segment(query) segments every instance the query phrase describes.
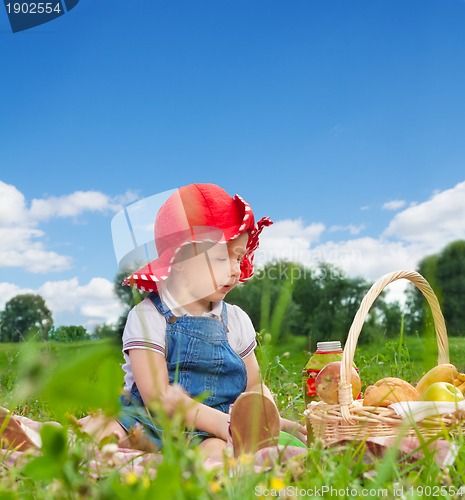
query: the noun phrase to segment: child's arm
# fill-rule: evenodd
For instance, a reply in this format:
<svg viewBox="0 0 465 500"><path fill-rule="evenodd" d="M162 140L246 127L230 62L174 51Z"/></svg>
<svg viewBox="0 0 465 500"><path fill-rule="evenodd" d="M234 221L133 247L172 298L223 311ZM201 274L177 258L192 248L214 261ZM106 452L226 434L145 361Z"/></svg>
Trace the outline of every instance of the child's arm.
<svg viewBox="0 0 465 500"><path fill-rule="evenodd" d="M245 364L247 372L247 386L246 391L255 391L260 392L270 399L274 402L274 399L271 392L265 384L263 383L260 371L259 365L254 352L252 352L247 356L243 360Z"/></svg>
<svg viewBox="0 0 465 500"><path fill-rule="evenodd" d="M166 362L164 357L157 352L145 349L133 349L128 351L135 382L145 404L149 409L155 403L160 403L170 417L176 410L181 408L185 413L186 424L210 433L221 438L226 441L228 430L228 415L222 412L195 401L178 385L170 386Z"/></svg>
<svg viewBox="0 0 465 500"><path fill-rule="evenodd" d="M248 382L246 391L257 391L274 401L272 394L268 387L263 383L258 362L254 353L254 351L244 358L244 362L247 370ZM291 421L280 416L281 420L281 430L282 430L295 435L300 438L304 442L306 442L307 428L299 423Z"/></svg>

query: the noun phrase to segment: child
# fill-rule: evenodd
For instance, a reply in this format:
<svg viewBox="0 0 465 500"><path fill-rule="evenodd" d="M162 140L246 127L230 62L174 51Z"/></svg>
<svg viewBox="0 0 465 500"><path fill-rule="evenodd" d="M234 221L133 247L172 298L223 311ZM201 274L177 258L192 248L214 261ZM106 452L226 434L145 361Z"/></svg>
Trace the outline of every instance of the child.
<svg viewBox="0 0 465 500"><path fill-rule="evenodd" d="M192 184L179 189L163 204L157 215L154 229L158 258L132 274L123 283L151 293L130 312L123 335L124 366L126 395L121 398L122 411L117 421L126 433L140 425L152 443L160 449L163 444L163 432L156 421L156 414L149 415L154 403L159 403L170 416L180 407L185 414L189 438L197 442L213 458L221 457L229 437L229 408L237 400L230 419L236 419L237 434L232 425L232 439L236 448L253 447L252 441L264 440L268 432L268 443L274 444L280 428L305 435L305 428L279 417L270 392L262 383L254 349L256 345L254 327L245 312L239 308L225 303L226 294L239 283L252 278L254 253L258 246L258 237L264 227L272 224L268 217L255 222L251 207L237 195L233 198L220 187L212 184ZM257 413L257 436L251 436L242 418L235 416L252 410L252 405ZM193 399L205 395L201 403ZM244 391L250 394L238 399Z"/></svg>
<svg viewBox="0 0 465 500"><path fill-rule="evenodd" d="M130 311L123 335L125 393L120 399L122 408L117 420L108 422L102 417L89 416L81 419L82 429L100 439L111 434L116 435L121 446L144 448L151 451L163 448L163 436L161 411L169 418L177 411L183 412L188 440L199 445L209 459L220 460L228 442L232 443L235 455L277 443L280 429L296 434L304 441L305 427L280 417L268 388L262 384L258 365L254 352L256 346L254 326L244 311L223 301L228 292L253 276L253 261L261 230L272 223L268 217L255 222L251 207L237 195L233 198L220 187L212 184L192 184L180 188L162 205L155 220L154 233L158 258L129 276L123 283L149 293L147 297ZM145 438L134 444L134 435Z"/></svg>

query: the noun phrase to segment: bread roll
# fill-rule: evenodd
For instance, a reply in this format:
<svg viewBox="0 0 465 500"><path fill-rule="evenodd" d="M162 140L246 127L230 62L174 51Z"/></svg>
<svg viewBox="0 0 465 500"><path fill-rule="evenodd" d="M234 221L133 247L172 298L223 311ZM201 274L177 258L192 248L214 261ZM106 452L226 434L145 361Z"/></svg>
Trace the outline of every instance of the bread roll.
<svg viewBox="0 0 465 500"><path fill-rule="evenodd" d="M418 401L420 398L417 389L407 382L401 379L393 377L387 377L377 381L374 385L368 386L364 395L363 406L380 406L387 407L391 404L402 401Z"/></svg>

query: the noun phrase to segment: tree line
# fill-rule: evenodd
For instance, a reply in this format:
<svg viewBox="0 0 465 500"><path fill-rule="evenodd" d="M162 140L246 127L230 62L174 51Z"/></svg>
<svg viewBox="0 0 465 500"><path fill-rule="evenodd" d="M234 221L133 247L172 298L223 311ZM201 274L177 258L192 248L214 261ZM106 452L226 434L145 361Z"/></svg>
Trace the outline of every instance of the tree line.
<svg viewBox="0 0 465 500"><path fill-rule="evenodd" d="M256 275L246 284L238 286L228 294L227 301L238 305L248 313L256 330L270 333L272 342L278 344L290 335L306 336L312 349L319 340L345 340L360 303L372 284L361 277L350 278L335 266L324 262L310 268L301 264L281 260L269 263L257 270ZM54 327L51 313L42 297L34 294L25 294L14 296L0 313L0 342L18 342L33 336L41 340L70 341L109 337L120 339L129 309L143 298L143 294L129 287L121 287L122 279L130 273L123 271L117 274L114 281L115 291L123 306L123 312L116 325L99 324L91 334L82 326L64 326ZM463 335L465 330L465 241L459 240L448 245L439 253L426 257L420 262L417 271L426 278L433 288L441 304L449 335ZM373 305L365 322L360 342L369 342L381 336L394 337L398 335L401 328L409 335L418 334L428 328L432 320L426 301L414 285L408 285L404 306L386 300L386 291L382 292Z"/></svg>

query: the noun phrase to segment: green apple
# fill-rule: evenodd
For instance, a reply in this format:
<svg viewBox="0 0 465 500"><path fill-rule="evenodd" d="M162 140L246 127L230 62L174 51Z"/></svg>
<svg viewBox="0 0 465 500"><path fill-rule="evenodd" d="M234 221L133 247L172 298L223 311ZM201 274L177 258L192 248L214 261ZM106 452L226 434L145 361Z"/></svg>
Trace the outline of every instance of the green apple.
<svg viewBox="0 0 465 500"><path fill-rule="evenodd" d="M424 391L422 399L426 401L435 401L456 402L464 400L464 396L460 390L451 383L443 382L436 382L427 387L428 388Z"/></svg>

